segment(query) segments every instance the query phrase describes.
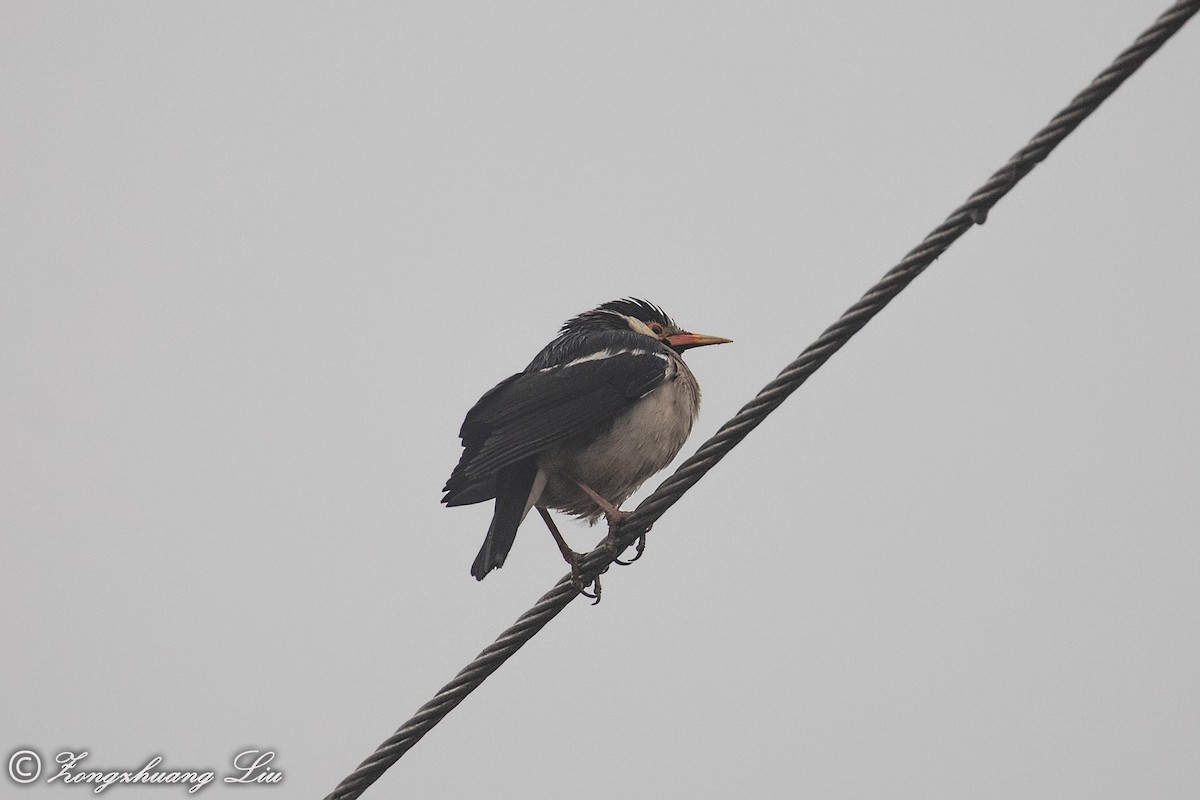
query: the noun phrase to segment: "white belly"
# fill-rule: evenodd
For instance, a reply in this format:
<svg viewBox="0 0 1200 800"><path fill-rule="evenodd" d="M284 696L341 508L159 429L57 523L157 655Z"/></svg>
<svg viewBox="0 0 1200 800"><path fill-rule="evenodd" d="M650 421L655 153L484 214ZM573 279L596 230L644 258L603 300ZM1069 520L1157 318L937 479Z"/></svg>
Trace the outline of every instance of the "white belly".
<svg viewBox="0 0 1200 800"><path fill-rule="evenodd" d="M538 462L546 478L546 485L537 504L594 519L602 512L576 484L576 480L584 483L615 506L620 506L650 476L666 467L678 453L689 435L699 407L699 393L694 379L683 362L677 361L678 366L660 386L644 397L613 423L611 430L580 450L577 442L547 451Z"/></svg>

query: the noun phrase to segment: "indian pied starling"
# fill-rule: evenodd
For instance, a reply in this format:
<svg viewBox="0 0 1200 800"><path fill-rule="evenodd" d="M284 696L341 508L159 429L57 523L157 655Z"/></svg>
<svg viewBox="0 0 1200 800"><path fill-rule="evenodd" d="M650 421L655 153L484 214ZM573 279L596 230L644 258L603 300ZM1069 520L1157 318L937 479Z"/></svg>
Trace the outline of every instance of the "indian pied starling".
<svg viewBox="0 0 1200 800"><path fill-rule="evenodd" d="M496 498L494 515L482 547L470 571L480 581L492 570L502 566L515 540L516 530L531 508L536 507L550 529L581 590L578 554L569 549L547 511L556 509L594 523L603 514L611 529L628 514L618 508L649 476L664 468L679 452L699 411L699 385L680 355L689 348L728 342L725 338L691 333L678 327L661 308L643 300L626 299L609 302L571 319L523 371L506 379L485 394L467 414L460 432L464 451L444 488L446 506L474 504Z"/></svg>

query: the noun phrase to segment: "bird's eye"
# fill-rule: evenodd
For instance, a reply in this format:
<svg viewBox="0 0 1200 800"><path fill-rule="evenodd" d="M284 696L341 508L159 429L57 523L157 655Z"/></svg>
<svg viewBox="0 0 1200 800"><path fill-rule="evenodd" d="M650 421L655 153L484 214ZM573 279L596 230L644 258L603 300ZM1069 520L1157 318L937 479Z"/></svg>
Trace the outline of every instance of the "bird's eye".
<svg viewBox="0 0 1200 800"><path fill-rule="evenodd" d="M656 322L651 322L648 326L650 330L655 336L660 337L665 333L665 331L662 325Z"/></svg>

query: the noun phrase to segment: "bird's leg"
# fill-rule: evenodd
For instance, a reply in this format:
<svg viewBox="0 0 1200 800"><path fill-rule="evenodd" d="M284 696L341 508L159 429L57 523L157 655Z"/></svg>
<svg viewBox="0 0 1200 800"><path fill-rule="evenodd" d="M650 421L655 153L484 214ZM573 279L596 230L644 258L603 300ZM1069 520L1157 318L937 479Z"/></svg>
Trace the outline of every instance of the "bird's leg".
<svg viewBox="0 0 1200 800"><path fill-rule="evenodd" d="M587 592L582 576L580 568L580 562L585 555L573 551L567 544L552 519L547 509L541 506L535 506L547 526L558 547L563 558L570 565L572 582L576 588L583 596L594 599L594 604L599 602L601 593L600 579L598 575L593 578L590 584L594 586L594 594Z"/></svg>
<svg viewBox="0 0 1200 800"><path fill-rule="evenodd" d="M604 514L609 526L609 531L604 541L605 546L613 556L616 564L627 566L640 558L645 550L646 542L646 535L643 531L637 539L634 559L623 561L618 557L622 552L618 547L615 531L624 520L631 516L632 512L624 511L616 507L585 484L577 480L573 479L576 484L594 501Z"/></svg>

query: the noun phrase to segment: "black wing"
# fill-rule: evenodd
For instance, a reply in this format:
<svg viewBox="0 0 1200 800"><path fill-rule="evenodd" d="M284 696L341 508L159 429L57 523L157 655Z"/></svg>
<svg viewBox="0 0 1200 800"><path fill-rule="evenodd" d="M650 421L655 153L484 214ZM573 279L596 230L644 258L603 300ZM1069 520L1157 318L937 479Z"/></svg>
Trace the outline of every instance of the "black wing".
<svg viewBox="0 0 1200 800"><path fill-rule="evenodd" d="M460 432L465 452L446 485L443 502L451 506L481 502L495 496L496 471L541 452L561 441L605 423L664 381L668 365L668 356L653 351L635 350L567 365L527 371L506 379L484 395L468 413Z"/></svg>

